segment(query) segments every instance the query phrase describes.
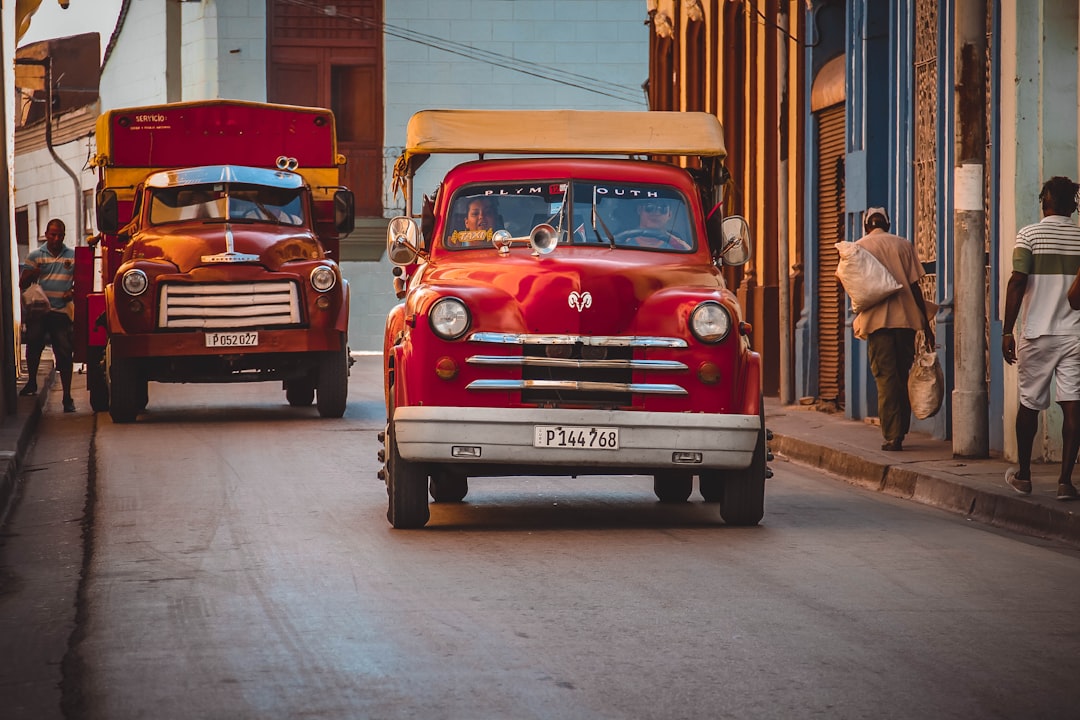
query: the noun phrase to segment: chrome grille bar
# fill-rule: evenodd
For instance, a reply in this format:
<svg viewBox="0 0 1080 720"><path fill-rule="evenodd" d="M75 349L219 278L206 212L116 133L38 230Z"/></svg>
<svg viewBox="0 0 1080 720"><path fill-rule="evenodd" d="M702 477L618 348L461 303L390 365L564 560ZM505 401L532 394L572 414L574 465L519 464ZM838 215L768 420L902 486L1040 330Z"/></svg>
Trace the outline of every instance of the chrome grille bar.
<svg viewBox="0 0 1080 720"><path fill-rule="evenodd" d="M635 336L605 336L559 335L477 332L468 337L470 342L480 342L510 345L571 345L580 344L588 346L627 347L685 348L689 345L684 339L671 337Z"/></svg>
<svg viewBox="0 0 1080 720"><path fill-rule="evenodd" d="M485 379L471 382L465 388L469 390L512 391L529 389L589 392L631 393L661 395L688 395L687 391L678 385L666 384L631 383L614 383L562 380L517 380Z"/></svg>
<svg viewBox="0 0 1080 720"><path fill-rule="evenodd" d="M467 358L466 362L471 365L502 366L526 366L572 368L583 368L655 371L684 371L688 369L687 365L679 361L659 360L586 360L562 358L552 358L525 356L500 356L478 355Z"/></svg>

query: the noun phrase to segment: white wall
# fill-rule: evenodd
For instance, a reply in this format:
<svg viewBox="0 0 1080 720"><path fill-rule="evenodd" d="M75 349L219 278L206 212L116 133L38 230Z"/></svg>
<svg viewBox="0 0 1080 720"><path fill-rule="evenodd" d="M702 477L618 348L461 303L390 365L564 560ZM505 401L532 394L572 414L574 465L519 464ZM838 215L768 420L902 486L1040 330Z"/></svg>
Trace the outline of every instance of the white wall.
<svg viewBox="0 0 1080 720"><path fill-rule="evenodd" d="M1078 124L1078 41L1080 25L1076 0L1001 0L1000 206L998 210L1001 316L1012 263L1012 254L1018 229L1040 219L1038 193L1045 180L1054 175L1067 175L1077 180L1080 131ZM1055 402L1040 416L1040 429L1033 448L1033 461L1057 462L1061 460L1061 410ZM1016 367L1005 365L1003 375L1004 385L1003 451L1006 458L1016 460L1015 420L1018 404Z"/></svg>

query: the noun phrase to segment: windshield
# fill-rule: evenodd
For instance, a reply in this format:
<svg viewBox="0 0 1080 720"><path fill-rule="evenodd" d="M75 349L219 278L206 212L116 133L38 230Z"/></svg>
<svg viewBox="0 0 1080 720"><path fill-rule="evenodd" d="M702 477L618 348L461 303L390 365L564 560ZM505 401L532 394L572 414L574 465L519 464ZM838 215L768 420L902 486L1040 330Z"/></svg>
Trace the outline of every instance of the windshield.
<svg viewBox="0 0 1080 720"><path fill-rule="evenodd" d="M300 188L279 188L256 185L221 183L152 189L149 216L150 224L157 225L195 220L208 221L267 222L292 226L305 226L303 206Z"/></svg>
<svg viewBox="0 0 1080 720"><path fill-rule="evenodd" d="M561 243L637 248L673 252L690 252L696 244L691 228L687 202L679 192L667 186L581 181L550 180L525 183L473 186L459 190L451 202L451 212L444 235L444 244L452 250L489 246L494 230L506 229L514 238L526 238L536 225L547 223L559 230Z"/></svg>

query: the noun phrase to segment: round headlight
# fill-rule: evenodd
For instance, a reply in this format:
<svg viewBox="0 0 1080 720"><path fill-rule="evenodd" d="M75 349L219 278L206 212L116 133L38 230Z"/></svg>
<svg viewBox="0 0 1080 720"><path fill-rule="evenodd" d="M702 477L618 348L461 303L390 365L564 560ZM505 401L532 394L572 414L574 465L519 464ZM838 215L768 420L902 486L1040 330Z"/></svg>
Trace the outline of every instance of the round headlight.
<svg viewBox="0 0 1080 720"><path fill-rule="evenodd" d="M130 296L134 297L142 294L147 290L149 283L147 275L144 271L137 269L132 269L125 272L121 280L121 285L124 291Z"/></svg>
<svg viewBox="0 0 1080 720"><path fill-rule="evenodd" d="M691 314L690 325L691 330L697 339L706 343L715 343L725 339L732 326L732 319L727 310L720 304L714 301L706 301L697 306Z"/></svg>
<svg viewBox="0 0 1080 720"><path fill-rule="evenodd" d="M457 298L449 297L438 301L432 306L429 316L430 327L440 337L447 340L454 340L462 336L468 329L471 323L470 314L465 304Z"/></svg>
<svg viewBox="0 0 1080 720"><path fill-rule="evenodd" d="M310 278L311 284L314 289L320 292L327 292L335 286L336 282L336 275L331 267L320 265L312 270Z"/></svg>

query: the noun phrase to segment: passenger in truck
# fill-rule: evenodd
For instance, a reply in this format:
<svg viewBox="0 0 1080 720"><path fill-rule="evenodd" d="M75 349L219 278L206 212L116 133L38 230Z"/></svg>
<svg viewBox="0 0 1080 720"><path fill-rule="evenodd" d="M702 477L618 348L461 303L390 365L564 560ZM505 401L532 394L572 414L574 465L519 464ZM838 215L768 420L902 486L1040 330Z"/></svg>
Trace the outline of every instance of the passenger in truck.
<svg viewBox="0 0 1080 720"><path fill-rule="evenodd" d="M690 250L692 245L670 231L676 202L668 199L654 198L637 202L636 208L638 219L638 227L619 234L623 244L636 247L683 250Z"/></svg>
<svg viewBox="0 0 1080 720"><path fill-rule="evenodd" d="M477 197L468 201L464 216L460 221L465 225L463 229L455 228L448 241L450 245L457 247L470 247L479 246L490 241L494 231L502 228L502 223L496 199L489 197Z"/></svg>

